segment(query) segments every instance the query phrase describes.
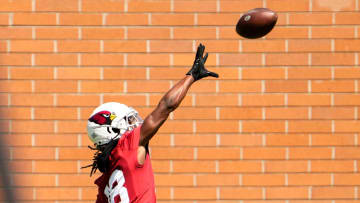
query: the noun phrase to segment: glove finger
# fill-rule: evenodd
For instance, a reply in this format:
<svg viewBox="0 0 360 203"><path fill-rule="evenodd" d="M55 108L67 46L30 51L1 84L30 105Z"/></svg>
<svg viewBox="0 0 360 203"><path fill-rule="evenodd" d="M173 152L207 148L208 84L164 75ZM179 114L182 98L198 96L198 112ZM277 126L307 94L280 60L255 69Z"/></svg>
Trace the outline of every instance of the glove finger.
<svg viewBox="0 0 360 203"><path fill-rule="evenodd" d="M203 47L203 46L200 42L200 45L198 46L195 59L199 58L203 56L203 50L204 52Z"/></svg>
<svg viewBox="0 0 360 203"><path fill-rule="evenodd" d="M210 71L206 74L209 76L218 78L220 76L216 73L214 72L210 72Z"/></svg>
<svg viewBox="0 0 360 203"><path fill-rule="evenodd" d="M208 57L208 53L206 53L204 57L203 61L204 65Z"/></svg>

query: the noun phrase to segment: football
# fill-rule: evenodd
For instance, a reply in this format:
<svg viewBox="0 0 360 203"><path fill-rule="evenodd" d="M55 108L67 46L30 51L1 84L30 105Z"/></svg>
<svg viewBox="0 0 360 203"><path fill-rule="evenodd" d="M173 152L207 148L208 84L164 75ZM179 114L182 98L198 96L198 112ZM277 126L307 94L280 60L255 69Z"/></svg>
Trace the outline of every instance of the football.
<svg viewBox="0 0 360 203"><path fill-rule="evenodd" d="M257 8L250 10L243 14L239 20L236 26L236 31L240 36L251 39L259 38L264 36L270 32L272 30L276 23L278 18L277 14L273 11L269 9L265 8Z"/></svg>

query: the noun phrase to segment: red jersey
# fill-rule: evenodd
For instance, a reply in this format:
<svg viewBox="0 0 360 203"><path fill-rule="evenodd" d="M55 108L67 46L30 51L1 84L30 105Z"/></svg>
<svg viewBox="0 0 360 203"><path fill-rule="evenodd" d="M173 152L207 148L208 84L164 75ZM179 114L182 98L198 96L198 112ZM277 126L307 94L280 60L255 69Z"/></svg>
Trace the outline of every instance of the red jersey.
<svg viewBox="0 0 360 203"><path fill-rule="evenodd" d="M133 130L122 135L116 146L112 151L109 159L110 161L110 170L107 172L102 174L95 182L98 187L97 203L155 203L156 201L154 179L150 158L147 152L144 164L140 165L137 160L137 153L140 136L140 126Z"/></svg>

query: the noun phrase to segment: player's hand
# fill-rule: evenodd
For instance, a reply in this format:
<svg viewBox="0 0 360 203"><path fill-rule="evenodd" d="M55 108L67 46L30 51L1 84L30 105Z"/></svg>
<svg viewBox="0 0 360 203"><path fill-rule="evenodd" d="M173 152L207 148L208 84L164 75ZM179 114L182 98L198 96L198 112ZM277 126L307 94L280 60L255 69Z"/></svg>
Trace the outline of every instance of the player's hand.
<svg viewBox="0 0 360 203"><path fill-rule="evenodd" d="M196 81L205 77L207 77L209 76L218 78L219 76L217 73L208 71L205 67L205 63L207 59L208 55L208 53L205 54L205 56L203 56L205 48L205 46L200 43L200 45L198 46L195 58L194 63L191 69L186 75L192 75L195 81Z"/></svg>

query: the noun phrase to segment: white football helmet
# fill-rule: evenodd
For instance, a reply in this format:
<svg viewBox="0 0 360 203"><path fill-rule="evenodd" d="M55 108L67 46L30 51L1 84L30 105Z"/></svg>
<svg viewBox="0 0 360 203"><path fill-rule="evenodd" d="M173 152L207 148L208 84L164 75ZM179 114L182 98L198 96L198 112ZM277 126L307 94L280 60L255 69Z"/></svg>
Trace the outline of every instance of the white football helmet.
<svg viewBox="0 0 360 203"><path fill-rule="evenodd" d="M136 110L123 104L115 102L109 102L101 105L94 110L88 120L87 129L88 135L90 139L96 146L106 144L112 139L119 137L127 131L131 130L140 125L143 121L139 116Z"/></svg>

